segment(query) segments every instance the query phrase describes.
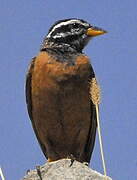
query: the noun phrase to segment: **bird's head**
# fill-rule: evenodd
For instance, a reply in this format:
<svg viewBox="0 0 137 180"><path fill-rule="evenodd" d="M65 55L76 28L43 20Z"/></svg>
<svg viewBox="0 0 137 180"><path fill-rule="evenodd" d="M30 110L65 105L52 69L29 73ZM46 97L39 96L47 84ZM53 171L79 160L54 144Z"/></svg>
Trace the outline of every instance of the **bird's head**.
<svg viewBox="0 0 137 180"><path fill-rule="evenodd" d="M103 29L91 25L87 22L83 20L79 19L64 19L66 20L62 20L58 21L50 28L48 33L45 39L41 48L43 51L47 44L51 44L51 45L55 46L55 45L63 48L64 46L69 47L77 52L82 52L83 48L86 46L90 39L96 36L106 33L106 31L102 30Z"/></svg>

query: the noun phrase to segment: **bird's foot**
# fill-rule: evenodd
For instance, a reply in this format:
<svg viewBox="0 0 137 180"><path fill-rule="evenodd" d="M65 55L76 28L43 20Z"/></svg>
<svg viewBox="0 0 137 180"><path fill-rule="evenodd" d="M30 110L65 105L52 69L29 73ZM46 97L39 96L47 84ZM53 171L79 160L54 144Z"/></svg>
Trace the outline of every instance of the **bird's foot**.
<svg viewBox="0 0 137 180"><path fill-rule="evenodd" d="M41 176L40 166L36 166L37 173L40 179L41 180L42 180L42 174Z"/></svg>
<svg viewBox="0 0 137 180"><path fill-rule="evenodd" d="M72 154L71 154L69 158L71 159L71 163L70 163L69 167L71 167L76 159Z"/></svg>

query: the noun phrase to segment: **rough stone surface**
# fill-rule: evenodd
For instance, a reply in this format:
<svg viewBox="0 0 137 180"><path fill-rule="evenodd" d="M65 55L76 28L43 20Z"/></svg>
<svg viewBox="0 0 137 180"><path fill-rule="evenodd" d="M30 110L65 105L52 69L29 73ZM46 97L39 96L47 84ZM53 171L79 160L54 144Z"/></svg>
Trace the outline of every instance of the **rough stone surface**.
<svg viewBox="0 0 137 180"><path fill-rule="evenodd" d="M87 166L84 164L77 161L74 161L71 167L71 160L69 159L63 159L53 162L49 162L42 166L41 166L36 170L32 170L27 173L27 175L21 180L112 180L110 177L106 177L99 173L91 169Z"/></svg>

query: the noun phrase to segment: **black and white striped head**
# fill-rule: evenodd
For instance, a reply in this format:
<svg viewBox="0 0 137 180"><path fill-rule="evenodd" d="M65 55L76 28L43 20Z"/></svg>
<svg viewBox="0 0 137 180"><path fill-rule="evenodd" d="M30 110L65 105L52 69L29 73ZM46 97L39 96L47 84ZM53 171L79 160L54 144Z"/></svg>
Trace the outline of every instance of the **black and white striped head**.
<svg viewBox="0 0 137 180"><path fill-rule="evenodd" d="M58 21L50 28L48 33L45 39L41 49L43 49L47 46L45 45L48 44L58 45L63 48L65 45L69 46L74 49L78 52L81 52L91 38L98 35L104 34L106 31L96 27L94 27L85 21L80 19L64 19L66 20L62 20Z"/></svg>

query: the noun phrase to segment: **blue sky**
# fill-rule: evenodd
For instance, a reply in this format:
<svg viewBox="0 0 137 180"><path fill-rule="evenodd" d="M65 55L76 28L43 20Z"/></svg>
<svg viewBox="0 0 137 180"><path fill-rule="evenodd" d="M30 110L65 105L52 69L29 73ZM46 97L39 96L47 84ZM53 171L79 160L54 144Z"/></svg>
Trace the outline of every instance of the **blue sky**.
<svg viewBox="0 0 137 180"><path fill-rule="evenodd" d="M40 165L45 163L45 159L35 138L28 116L26 108L24 91L25 77L28 65L32 57L36 56L43 38L46 34L49 28L56 20L73 17L85 19L92 24L103 28L110 33L93 39L87 46L84 51L90 58L102 91L102 102L100 106L100 113L106 163L108 174L115 180L137 180L137 0L128 1L110 0L99 0L93 1L89 0L83 1L65 0L61 1L45 0L36 1L36 0L13 1L7 0L1 2L0 9L0 53L1 57L0 64L0 100L1 104L0 111L0 162L7 180L18 180L22 177L28 169L34 169L36 165ZM92 168L103 173L100 157L99 145L97 139L92 160Z"/></svg>

